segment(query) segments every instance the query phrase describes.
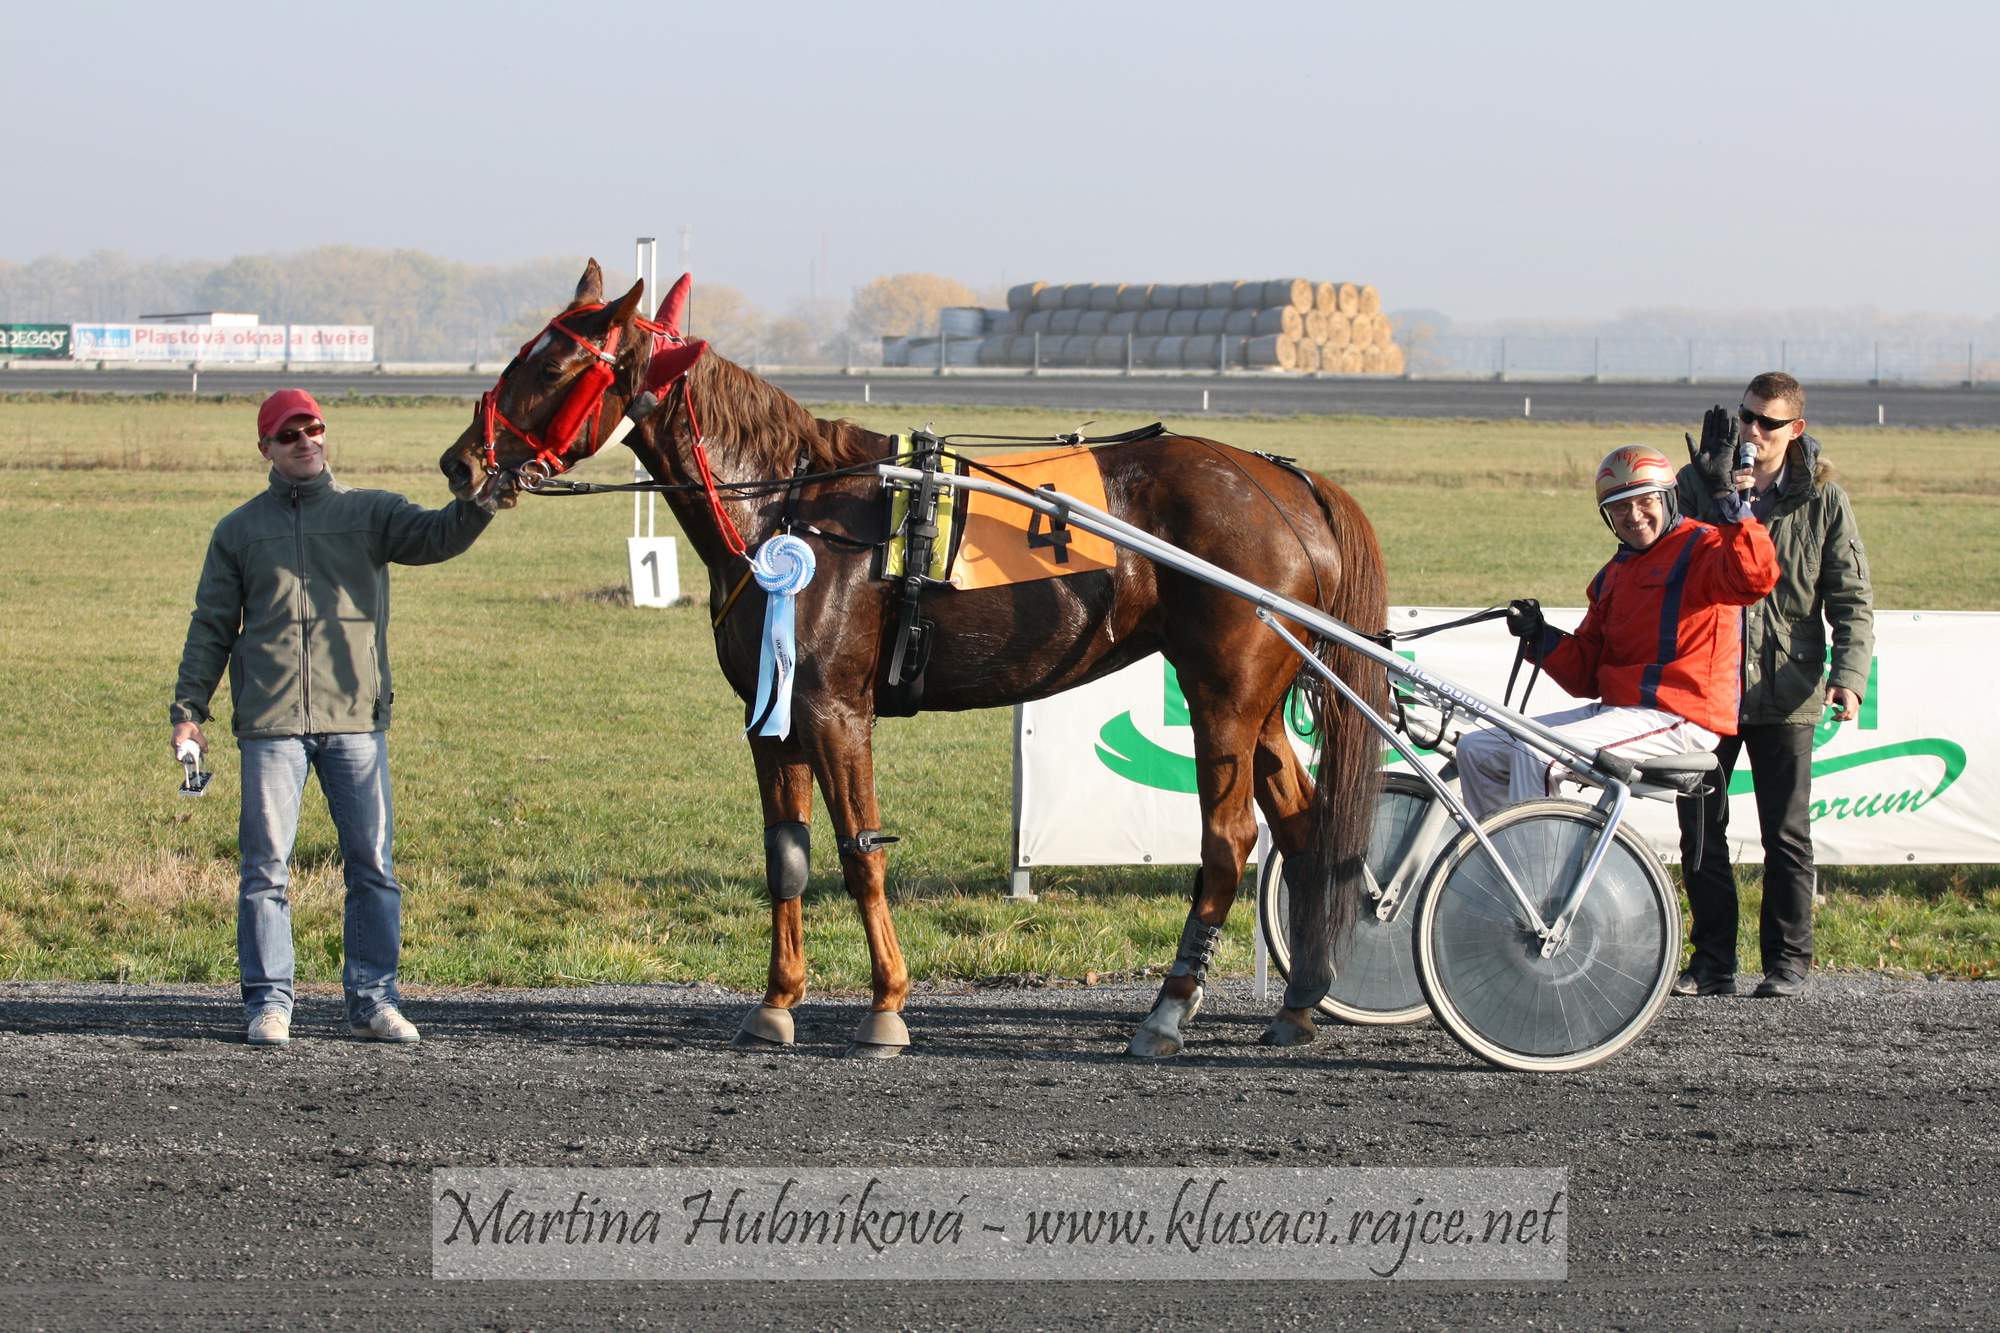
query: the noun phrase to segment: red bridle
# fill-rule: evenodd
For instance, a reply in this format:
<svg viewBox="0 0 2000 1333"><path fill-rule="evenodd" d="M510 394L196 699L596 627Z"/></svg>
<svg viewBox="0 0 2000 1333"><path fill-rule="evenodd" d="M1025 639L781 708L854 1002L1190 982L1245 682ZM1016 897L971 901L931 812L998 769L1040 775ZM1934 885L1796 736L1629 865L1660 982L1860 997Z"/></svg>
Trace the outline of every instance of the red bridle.
<svg viewBox="0 0 2000 1333"><path fill-rule="evenodd" d="M623 326L612 325L601 346L565 324L565 318L604 309L602 302L576 307L551 320L542 332L523 345L513 363L518 364L539 341L558 331L591 353L594 361L578 376L540 437L522 428L498 409L497 398L508 371L480 399L479 414L483 439L483 464L489 476L500 471L497 455L498 428L504 427L534 452L514 470L527 490L592 456L602 447L598 431L603 402L616 378L616 354ZM676 382L683 386L683 402L693 434L693 455L713 519L727 549L741 557L748 548L720 501L686 375L706 344L689 344L675 328L685 277L662 309L663 321L635 319L636 327L652 335L651 357L640 393L663 397ZM572 450L587 419L590 435L581 453Z"/></svg>
<svg viewBox="0 0 2000 1333"><path fill-rule="evenodd" d="M612 325L601 346L565 323L568 317L604 309L600 303L577 307L553 319L541 332L522 346L513 364L518 364L538 342L558 331L591 353L594 361L577 377L544 432L538 436L514 423L498 408L498 394L507 376L504 370L498 383L481 397L479 411L484 446L483 463L489 474L498 472L497 447L498 429L503 427L534 451L515 471L525 478L532 474L543 480L565 471L577 461L594 455L599 448L598 427L602 404L616 376L616 354L623 326ZM587 418L589 426L587 448L573 458L569 456L577 435ZM665 332L664 326L640 318L638 325L658 335Z"/></svg>

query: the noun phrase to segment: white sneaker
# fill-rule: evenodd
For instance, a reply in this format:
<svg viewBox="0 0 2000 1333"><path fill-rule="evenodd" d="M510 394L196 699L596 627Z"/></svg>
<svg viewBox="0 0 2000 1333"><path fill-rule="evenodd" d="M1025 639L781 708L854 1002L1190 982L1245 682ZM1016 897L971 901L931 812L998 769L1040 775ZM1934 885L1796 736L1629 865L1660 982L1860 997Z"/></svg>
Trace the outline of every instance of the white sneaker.
<svg viewBox="0 0 2000 1333"><path fill-rule="evenodd" d="M248 1021L246 1036L246 1043L252 1046L281 1046L289 1044L289 1012L279 1007L265 1007Z"/></svg>
<svg viewBox="0 0 2000 1333"><path fill-rule="evenodd" d="M401 1014L395 1005L386 1004L378 1008L368 1019L351 1023L351 1032L359 1039L411 1045L421 1040L417 1027Z"/></svg>

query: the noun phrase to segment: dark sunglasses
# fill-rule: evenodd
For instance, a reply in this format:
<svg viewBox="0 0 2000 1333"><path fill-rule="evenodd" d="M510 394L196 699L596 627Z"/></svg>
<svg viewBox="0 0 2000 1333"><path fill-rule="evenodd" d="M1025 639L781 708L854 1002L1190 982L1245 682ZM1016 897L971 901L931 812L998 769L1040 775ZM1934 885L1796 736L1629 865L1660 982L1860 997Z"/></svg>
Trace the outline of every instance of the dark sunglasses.
<svg viewBox="0 0 2000 1333"><path fill-rule="evenodd" d="M279 431L271 438L278 444L288 446L298 443L304 437L318 438L325 433L326 427L323 422L316 421L306 426L287 428Z"/></svg>
<svg viewBox="0 0 2000 1333"><path fill-rule="evenodd" d="M1743 425L1755 423L1759 425L1767 432L1775 432L1799 420L1797 417L1784 419L1775 418L1756 413L1745 407L1739 407L1738 415Z"/></svg>

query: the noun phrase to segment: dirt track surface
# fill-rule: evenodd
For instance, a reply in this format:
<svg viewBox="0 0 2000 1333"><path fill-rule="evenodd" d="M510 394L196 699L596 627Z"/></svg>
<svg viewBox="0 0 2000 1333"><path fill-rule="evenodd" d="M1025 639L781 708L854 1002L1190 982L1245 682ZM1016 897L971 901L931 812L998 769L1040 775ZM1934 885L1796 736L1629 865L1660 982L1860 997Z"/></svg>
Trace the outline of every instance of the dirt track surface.
<svg viewBox="0 0 2000 1333"><path fill-rule="evenodd" d="M1167 1065L1138 1065L1119 1055L1152 987L921 991L908 1009L917 1049L892 1063L837 1059L862 1006L851 998L808 1002L796 1053L744 1056L724 1049L747 998L710 987L411 994L424 1044L397 1050L348 1040L333 996L303 997L289 1049L245 1048L233 994L210 988L0 985L0 1327L524 1327L1259 1327L1977 1327L1999 1306L2000 985L1822 976L1800 1001L1676 1000L1640 1043L1596 1070L1565 1076L1501 1074L1475 1062L1438 1029L1326 1029L1315 1047L1275 1053L1252 1044L1266 1014L1243 983L1215 987L1189 1055ZM430 1278L430 1168L433 1166L1567 1166L1572 1196L1567 1281L1552 1283L1373 1282L1215 1283L443 1283Z"/></svg>

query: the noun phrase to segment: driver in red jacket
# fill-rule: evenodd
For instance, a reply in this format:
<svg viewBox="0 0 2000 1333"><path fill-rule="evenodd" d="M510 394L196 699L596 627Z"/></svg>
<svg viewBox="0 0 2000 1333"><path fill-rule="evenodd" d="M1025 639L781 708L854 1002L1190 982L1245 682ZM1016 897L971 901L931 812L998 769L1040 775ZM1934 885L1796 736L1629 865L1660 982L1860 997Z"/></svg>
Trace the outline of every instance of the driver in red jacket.
<svg viewBox="0 0 2000 1333"><path fill-rule="evenodd" d="M1776 584L1779 568L1769 535L1734 489L1729 455L1719 452L1696 460L1718 504L1720 523L1702 523L1679 513L1675 466L1659 451L1634 444L1612 451L1597 469L1596 492L1601 516L1620 540L1620 549L1589 585L1589 609L1574 635L1547 626L1534 599L1511 602L1507 620L1510 631L1525 641L1526 651L1566 692L1598 701L1536 719L1584 751L1608 749L1628 760L1713 749L1721 736L1735 734L1740 706L1741 608L1759 602ZM1553 795L1561 775L1553 761L1495 727L1465 734L1456 750L1462 796L1470 814L1480 819L1507 804Z"/></svg>

